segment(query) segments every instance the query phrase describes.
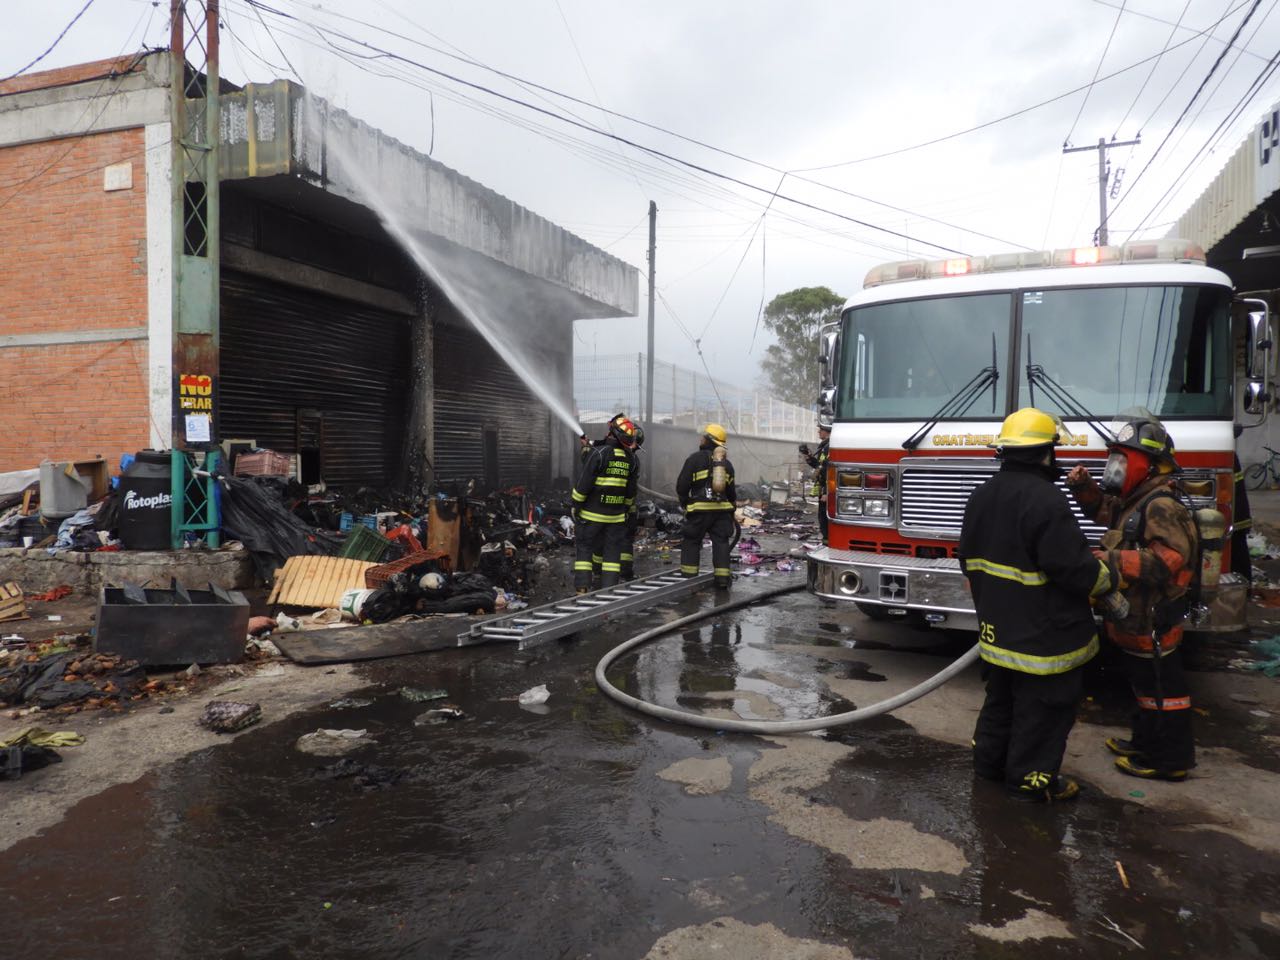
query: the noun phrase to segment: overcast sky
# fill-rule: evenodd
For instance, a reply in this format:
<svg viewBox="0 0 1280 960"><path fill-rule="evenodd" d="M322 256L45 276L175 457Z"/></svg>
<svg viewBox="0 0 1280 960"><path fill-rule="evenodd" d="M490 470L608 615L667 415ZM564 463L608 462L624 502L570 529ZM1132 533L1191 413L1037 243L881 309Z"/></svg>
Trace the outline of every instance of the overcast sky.
<svg viewBox="0 0 1280 960"><path fill-rule="evenodd" d="M223 75L236 82L291 77L385 131L644 270L649 200L657 203L657 356L696 367L695 338L715 374L747 386L756 379L767 335L754 336L761 301L798 286L825 285L848 297L874 263L912 256L948 256L938 246L971 253L1086 244L1097 226L1097 152L1062 155L1062 145L1141 137L1141 146L1111 150L1112 169L1123 168L1111 239L1163 235L1280 95L1280 74L1255 85L1280 47L1280 0L1019 0L1015 2L945 0L736 2L571 0L324 0L320 2L224 0ZM65 65L167 43L168 0L96 0L34 70ZM86 0L7 1L0 43L0 77L15 73L48 48ZM341 59L331 43L368 55L355 39L676 157L664 160L398 61ZM577 323L578 355L644 350L645 283L641 280L641 318ZM485 66L577 98L582 104L501 77ZM918 146L1019 111L1020 115L932 145ZM1027 109L1128 67L1119 75L1035 109ZM680 160L746 182L759 190L687 168ZM1187 105L1225 49L1227 53L1189 110ZM1225 44L1251 11L1234 49ZM593 104L633 119L604 115Z"/></svg>

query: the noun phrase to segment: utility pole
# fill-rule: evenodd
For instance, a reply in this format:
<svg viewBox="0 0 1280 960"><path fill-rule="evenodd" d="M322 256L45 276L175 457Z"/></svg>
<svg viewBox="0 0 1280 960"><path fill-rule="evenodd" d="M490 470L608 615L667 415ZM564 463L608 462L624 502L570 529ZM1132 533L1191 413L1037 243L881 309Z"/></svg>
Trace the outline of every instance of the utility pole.
<svg viewBox="0 0 1280 960"><path fill-rule="evenodd" d="M1114 140L1108 141L1104 138L1099 138L1096 146L1080 147L1063 147L1064 154L1094 150L1098 150L1099 192L1099 226L1095 236L1097 246L1105 246L1108 242L1108 232L1107 227L1108 215L1107 206L1109 170L1105 151L1119 147L1140 145L1140 139L1118 142Z"/></svg>
<svg viewBox="0 0 1280 960"><path fill-rule="evenodd" d="M649 206L648 284L647 351L647 364L645 392L644 424L652 429L653 423L654 376L655 368L655 272L657 207L655 202L651 200ZM648 466L645 472L645 480L651 484L652 464L652 457L646 457L645 462Z"/></svg>

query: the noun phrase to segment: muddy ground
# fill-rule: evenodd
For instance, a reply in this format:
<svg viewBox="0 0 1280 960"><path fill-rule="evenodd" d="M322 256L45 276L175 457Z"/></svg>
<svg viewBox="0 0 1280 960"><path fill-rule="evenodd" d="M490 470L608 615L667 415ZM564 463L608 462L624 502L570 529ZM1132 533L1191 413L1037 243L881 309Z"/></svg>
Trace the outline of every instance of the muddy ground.
<svg viewBox="0 0 1280 960"><path fill-rule="evenodd" d="M1067 768L1086 788L1077 802L1046 807L1016 805L970 772L967 744L982 694L975 669L891 716L828 733L788 737L723 734L651 720L603 698L591 678L602 653L639 630L715 603L709 591L524 653L505 646L453 650L345 667L300 668L275 661L126 714L0 720L0 735L30 722L87 734L59 765L0 786L0 913L19 918L0 943L0 957L463 957L866 958L1052 956L1274 957L1280 955L1280 681L1224 670L1192 674L1201 762L1185 785L1137 781L1115 772L1100 742L1126 722L1129 695L1102 661L1089 670L1089 694L1069 745ZM798 592L654 641L612 671L619 686L660 703L747 717L804 717L866 705L926 678L964 649L969 639L866 618ZM193 719L214 695L261 702L265 722L233 737L203 732ZM297 752L296 738L321 727L366 729L375 743L338 762ZM467 719L415 725L430 704L407 701L398 690L443 688ZM552 696L541 708L520 707L519 692L545 682ZM787 582L776 573L736 583L735 597ZM333 706L341 697L370 700L366 706Z"/></svg>

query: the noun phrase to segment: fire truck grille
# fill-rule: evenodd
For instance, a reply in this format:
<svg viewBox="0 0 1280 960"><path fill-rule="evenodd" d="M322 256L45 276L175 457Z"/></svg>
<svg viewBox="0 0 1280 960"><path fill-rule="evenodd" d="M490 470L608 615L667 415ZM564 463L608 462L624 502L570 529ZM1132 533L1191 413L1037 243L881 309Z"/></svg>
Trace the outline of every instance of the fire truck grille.
<svg viewBox="0 0 1280 960"><path fill-rule="evenodd" d="M959 538L966 503L971 493L995 473L994 464L992 468L968 468L964 469L908 467L903 470L901 484L900 526L903 531ZM1096 544L1106 528L1087 521L1060 480L1058 484L1091 545ZM1090 470L1095 479L1101 480L1101 466ZM1070 464L1061 464L1068 469Z"/></svg>

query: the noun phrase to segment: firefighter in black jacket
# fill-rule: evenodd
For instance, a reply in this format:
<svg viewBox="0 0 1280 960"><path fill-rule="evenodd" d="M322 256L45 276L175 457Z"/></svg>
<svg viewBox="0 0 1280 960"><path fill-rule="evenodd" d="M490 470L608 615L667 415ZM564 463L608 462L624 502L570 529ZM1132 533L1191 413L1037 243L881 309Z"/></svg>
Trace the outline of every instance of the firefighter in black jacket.
<svg viewBox="0 0 1280 960"><path fill-rule="evenodd" d="M575 549L574 582L577 593L586 593L591 586L593 554L601 557L601 583L604 588L614 586L619 582L627 513L634 507L637 478L632 454L637 428L630 420L624 418L610 422L608 442L591 450L586 459L572 493L575 511Z"/></svg>
<svg viewBox="0 0 1280 960"><path fill-rule="evenodd" d="M973 492L965 512L958 554L972 591L979 623L979 646L987 692L974 735L975 774L1004 783L1011 798L1027 801L1066 800L1078 794L1078 784L1058 772L1082 690L1082 668L1100 648L1089 600L1114 590L1117 578L1109 565L1093 555L1063 493L1055 487L1054 446L1060 441L1057 421L1037 408L1024 408L1007 417L993 446L1002 462L999 472Z"/></svg>
<svg viewBox="0 0 1280 960"><path fill-rule="evenodd" d="M681 551L681 574L690 577L698 573L703 537L709 534L712 544L712 561L715 584L718 588L729 589L732 579L729 558L735 527L736 492L732 465L725 454L727 435L722 425L712 423L705 427L700 448L687 458L678 477L676 487L677 497L686 514Z"/></svg>
<svg viewBox="0 0 1280 960"><path fill-rule="evenodd" d="M624 536L621 557L621 580L630 581L634 579L634 545L639 524L637 507L634 498L624 525ZM635 429L635 447L632 453L633 459L633 471L638 481L641 471L639 452L644 443L644 431L638 424Z"/></svg>
<svg viewBox="0 0 1280 960"><path fill-rule="evenodd" d="M592 442L585 433L580 436L580 469L585 465L594 451L611 443L612 432L615 426L629 419L625 413L618 413L607 422L604 437ZM627 530L624 540L621 557L622 575L623 581L633 579L633 565L634 520L636 513L634 504L626 522ZM592 565L590 585L591 589L601 588L603 556L601 552L603 548L603 538L597 543L591 559ZM633 453L633 471L637 479L640 474L639 467L638 450L643 442L643 431L637 424L636 428L635 449Z"/></svg>
<svg viewBox="0 0 1280 960"><path fill-rule="evenodd" d="M815 451L811 451L807 444L802 444L799 448L800 453L809 467L815 471L809 494L818 498L818 520L822 542L826 544L828 540L827 489L827 467L829 459L829 442L831 433L830 424L820 419L818 426L820 443Z"/></svg>

